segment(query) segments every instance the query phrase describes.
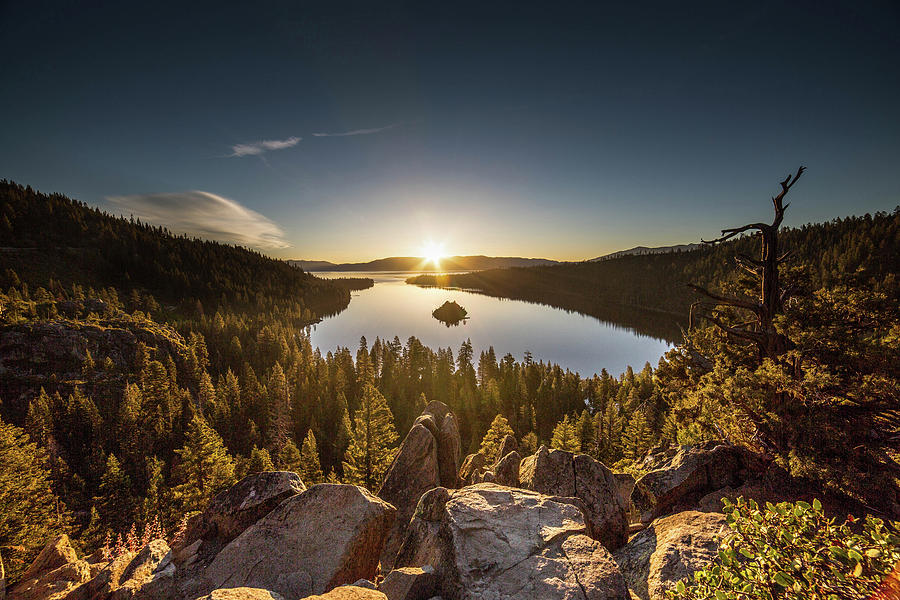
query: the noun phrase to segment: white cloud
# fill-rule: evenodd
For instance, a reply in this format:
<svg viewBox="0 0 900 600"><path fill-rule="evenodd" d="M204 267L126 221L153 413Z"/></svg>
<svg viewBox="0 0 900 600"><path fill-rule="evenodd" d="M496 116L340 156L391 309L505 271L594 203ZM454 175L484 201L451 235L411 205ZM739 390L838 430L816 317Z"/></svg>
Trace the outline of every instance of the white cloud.
<svg viewBox="0 0 900 600"><path fill-rule="evenodd" d="M383 127L353 130L339 133L313 133L312 136L317 137L341 137L348 136L365 135L377 133L394 128L402 124L400 123L395 123Z"/></svg>
<svg viewBox="0 0 900 600"><path fill-rule="evenodd" d="M290 137L283 140L263 140L251 143L239 144L232 146L232 157L238 157L260 155L268 151L285 149L297 145L302 138L298 137Z"/></svg>
<svg viewBox="0 0 900 600"><path fill-rule="evenodd" d="M129 214L145 222L164 227L177 234L185 234L211 240L263 249L289 248L283 230L271 220L233 200L202 191L181 192L107 197L108 201L117 207L125 214Z"/></svg>

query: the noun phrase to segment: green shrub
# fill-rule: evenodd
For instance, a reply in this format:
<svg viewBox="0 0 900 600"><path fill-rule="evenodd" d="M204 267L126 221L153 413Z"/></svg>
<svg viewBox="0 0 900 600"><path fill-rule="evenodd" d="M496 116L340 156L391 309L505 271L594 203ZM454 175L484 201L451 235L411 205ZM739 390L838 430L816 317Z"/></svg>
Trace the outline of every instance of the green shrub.
<svg viewBox="0 0 900 600"><path fill-rule="evenodd" d="M735 504L723 499L727 522L733 532L722 541L716 561L703 570L696 572L694 582L680 582L675 591L669 591L669 598L688 600L724 600L753 599L828 600L865 599L872 594L900 560L900 539L896 522L886 524L880 519L870 516L861 524L849 516L840 526L825 517L820 501L772 504L768 502L763 509L753 500L738 498Z"/></svg>

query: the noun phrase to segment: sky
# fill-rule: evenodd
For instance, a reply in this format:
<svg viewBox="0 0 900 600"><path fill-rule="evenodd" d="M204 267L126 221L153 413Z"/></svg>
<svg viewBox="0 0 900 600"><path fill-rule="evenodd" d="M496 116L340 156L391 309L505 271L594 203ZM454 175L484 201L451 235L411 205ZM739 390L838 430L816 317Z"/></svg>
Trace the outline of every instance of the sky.
<svg viewBox="0 0 900 600"><path fill-rule="evenodd" d="M769 218L778 182L802 164L809 169L789 195L788 226L895 208L900 202L900 9L896 1L847 2L421 2L64 2L0 0L0 176L48 192L59 192L113 212L165 225L174 231L253 247L275 257L351 261L422 254L425 245L448 254L478 254L580 260L631 247L695 242L726 227Z"/></svg>

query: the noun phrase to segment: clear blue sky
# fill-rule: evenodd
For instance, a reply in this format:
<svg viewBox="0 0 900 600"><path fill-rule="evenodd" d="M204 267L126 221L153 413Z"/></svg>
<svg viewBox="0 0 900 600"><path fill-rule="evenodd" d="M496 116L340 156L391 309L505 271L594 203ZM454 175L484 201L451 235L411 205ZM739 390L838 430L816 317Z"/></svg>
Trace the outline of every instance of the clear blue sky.
<svg viewBox="0 0 900 600"><path fill-rule="evenodd" d="M900 203L900 15L897 2L658 2L601 3L377 2L52 2L0 1L0 176L203 235L250 244L279 257L346 260L417 254L426 240L443 244L446 253L584 259L626 247L693 242L726 226L767 218L778 181L802 163L810 170L792 191L789 225L893 208Z"/></svg>

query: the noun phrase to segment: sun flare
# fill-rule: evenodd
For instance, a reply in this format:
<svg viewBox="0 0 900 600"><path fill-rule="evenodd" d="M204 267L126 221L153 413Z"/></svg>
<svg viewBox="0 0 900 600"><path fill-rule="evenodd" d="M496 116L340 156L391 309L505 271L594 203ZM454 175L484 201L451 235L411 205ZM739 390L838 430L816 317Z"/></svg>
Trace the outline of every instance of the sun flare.
<svg viewBox="0 0 900 600"><path fill-rule="evenodd" d="M423 244L422 251L422 256L426 263L432 263L435 267L440 268L440 260L445 257L443 245L429 241Z"/></svg>

